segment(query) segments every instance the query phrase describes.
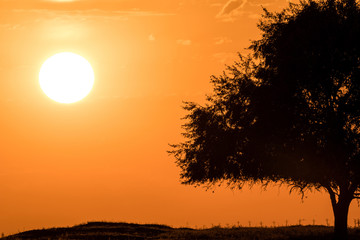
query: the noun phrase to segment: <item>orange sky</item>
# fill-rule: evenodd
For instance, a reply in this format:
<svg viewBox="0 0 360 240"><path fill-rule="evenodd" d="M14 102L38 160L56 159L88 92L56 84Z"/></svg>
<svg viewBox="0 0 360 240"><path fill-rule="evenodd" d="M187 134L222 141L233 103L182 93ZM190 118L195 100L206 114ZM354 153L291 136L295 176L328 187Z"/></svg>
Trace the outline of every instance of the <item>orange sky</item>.
<svg viewBox="0 0 360 240"><path fill-rule="evenodd" d="M10 234L29 229L58 226L68 226L95 220L167 224L175 227L184 226L198 227L222 224L260 225L260 221L267 225L285 225L286 220L291 224L296 224L299 219L305 219L302 223L311 224L314 218L317 223L325 224L326 219L332 220L332 212L328 195L319 193L310 194L303 204L297 194L288 195L287 188L270 188L266 191L261 191L255 186L252 190L232 191L224 187L218 188L213 193L204 189L180 185L179 170L174 163L174 159L167 154L168 144L181 141L181 118L185 113L181 108L183 100L203 102L206 94L211 92L209 76L221 74L226 64L231 64L236 58L236 52L243 52L250 39L256 39L259 33L256 27L261 11L261 4L271 10L277 10L287 5L287 0L103 0L66 0L0 0L0 167L0 233ZM38 73L43 62L54 53L69 51L82 55L92 64L95 74L95 85L88 97L75 104L60 104L51 100L41 91L38 81ZM349 217L349 223L360 216L360 210L353 201Z"/></svg>

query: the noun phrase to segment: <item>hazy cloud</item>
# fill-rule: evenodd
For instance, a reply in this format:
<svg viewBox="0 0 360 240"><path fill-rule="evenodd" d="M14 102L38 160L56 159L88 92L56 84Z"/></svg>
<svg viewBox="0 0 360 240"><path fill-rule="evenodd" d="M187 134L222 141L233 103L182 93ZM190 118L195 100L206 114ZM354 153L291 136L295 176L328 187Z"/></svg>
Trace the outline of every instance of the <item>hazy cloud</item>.
<svg viewBox="0 0 360 240"><path fill-rule="evenodd" d="M236 60L237 53L229 52L221 52L213 54L213 58L217 61L222 64L226 64L230 62L233 62L235 58Z"/></svg>
<svg viewBox="0 0 360 240"><path fill-rule="evenodd" d="M154 35L152 34L151 33L148 37L148 40L151 41L155 41L156 39Z"/></svg>
<svg viewBox="0 0 360 240"><path fill-rule="evenodd" d="M178 45L179 44L182 45L187 45L185 46L191 45L192 41L190 40L186 40L180 39L176 41Z"/></svg>
<svg viewBox="0 0 360 240"><path fill-rule="evenodd" d="M227 43L231 43L232 41L232 40L226 37L217 37L219 38L215 38L215 42L214 43L215 45L219 45Z"/></svg>
<svg viewBox="0 0 360 240"><path fill-rule="evenodd" d="M60 2L58 3L65 2L63 3L68 2L75 2L80 0L42 0L45 2Z"/></svg>
<svg viewBox="0 0 360 240"><path fill-rule="evenodd" d="M93 18L100 17L103 19L120 19L125 20L129 17L143 17L156 16L160 17L165 16L172 16L175 14L169 13L164 13L160 12L136 10L118 11L103 10L99 9L75 10L65 10L43 9L13 9L12 11L15 13L28 13L35 14L44 15L52 17L67 17L71 18L76 17L80 17Z"/></svg>
<svg viewBox="0 0 360 240"><path fill-rule="evenodd" d="M217 14L217 18L221 18L224 20L229 21L233 20L234 16L236 16L241 8L245 7L244 6L247 2L247 0L229 0L223 7L219 13Z"/></svg>
<svg viewBox="0 0 360 240"><path fill-rule="evenodd" d="M211 3L210 6L213 7L220 7L224 5L220 3L219 3Z"/></svg>
<svg viewBox="0 0 360 240"><path fill-rule="evenodd" d="M22 28L23 26L19 24L10 24L6 23L4 24L0 24L0 28L4 28L8 30L17 30Z"/></svg>

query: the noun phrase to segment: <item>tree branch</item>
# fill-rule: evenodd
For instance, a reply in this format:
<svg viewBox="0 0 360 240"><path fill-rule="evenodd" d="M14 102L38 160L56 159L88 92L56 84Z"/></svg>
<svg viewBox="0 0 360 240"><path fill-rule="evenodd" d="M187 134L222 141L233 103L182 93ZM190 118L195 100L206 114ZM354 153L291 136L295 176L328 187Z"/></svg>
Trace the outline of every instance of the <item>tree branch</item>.
<svg viewBox="0 0 360 240"><path fill-rule="evenodd" d="M354 195L359 195L360 193L355 193L356 189L357 189L359 184L357 183L351 183L349 187L350 194L351 193Z"/></svg>
<svg viewBox="0 0 360 240"><path fill-rule="evenodd" d="M336 206L337 202L336 201L335 193L334 192L330 186L325 186L325 187L327 190L330 196L331 202L333 207Z"/></svg>

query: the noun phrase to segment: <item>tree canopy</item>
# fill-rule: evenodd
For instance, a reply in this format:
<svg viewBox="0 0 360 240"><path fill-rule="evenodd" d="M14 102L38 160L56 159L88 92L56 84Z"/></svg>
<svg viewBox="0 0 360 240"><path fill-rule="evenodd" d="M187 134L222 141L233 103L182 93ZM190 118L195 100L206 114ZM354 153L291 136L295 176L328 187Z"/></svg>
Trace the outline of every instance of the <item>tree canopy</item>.
<svg viewBox="0 0 360 240"><path fill-rule="evenodd" d="M181 143L173 145L172 153L181 169L181 180L186 184L213 185L224 181L231 185L241 187L248 182L264 184L271 182L284 183L296 188L303 192L310 189L324 190L329 193L335 216L335 233L344 237L346 233L348 210L351 200L358 197L360 189L360 6L355 0L309 1L291 4L281 12L273 13L265 10L258 27L262 34L260 39L252 42L250 46L251 54L247 56L242 56L220 76L212 76L213 92L207 99L207 103L203 106L188 101L184 107L188 112L187 121L183 127L185 140Z"/></svg>

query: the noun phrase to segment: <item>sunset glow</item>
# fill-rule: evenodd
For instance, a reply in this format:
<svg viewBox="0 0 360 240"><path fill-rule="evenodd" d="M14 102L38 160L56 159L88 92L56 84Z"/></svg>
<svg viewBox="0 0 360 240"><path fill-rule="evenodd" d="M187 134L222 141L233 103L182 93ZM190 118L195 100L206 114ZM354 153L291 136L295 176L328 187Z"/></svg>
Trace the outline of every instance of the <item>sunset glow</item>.
<svg viewBox="0 0 360 240"><path fill-rule="evenodd" d="M112 221L165 224L176 227L231 226L256 226L293 225L304 219L304 224L333 224L333 215L329 196L323 192L309 192L302 200L296 191L289 195L289 187L269 185L265 191L258 185L250 186L246 185L240 190L228 188L226 184L210 189L180 184L180 170L173 156L169 156L170 145L184 141L182 125L186 123L184 102L206 103L206 96L212 93L211 75L218 76L238 59L238 52L247 55L249 45L261 36L258 26L264 7L270 11L279 11L289 4L288 0L101 0L0 0L0 166L0 233L11 234L26 230L75 225L89 221ZM360 217L360 209L353 200L349 214L349 226Z"/></svg>

